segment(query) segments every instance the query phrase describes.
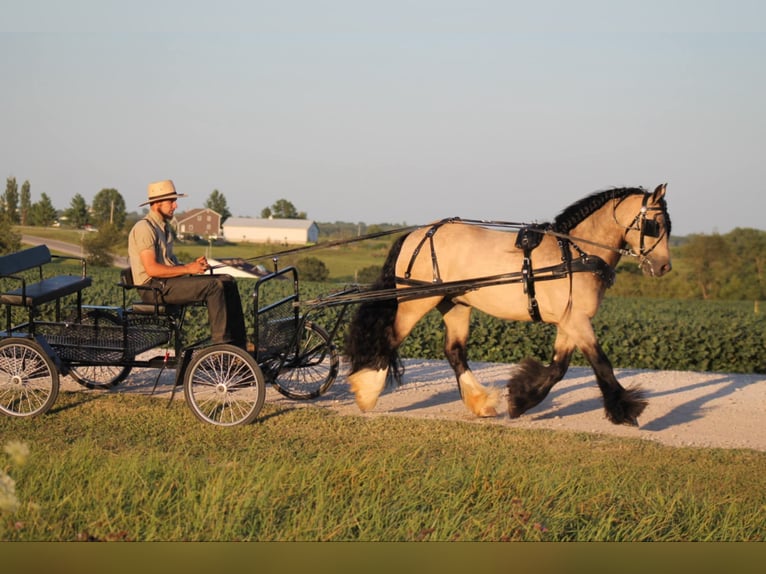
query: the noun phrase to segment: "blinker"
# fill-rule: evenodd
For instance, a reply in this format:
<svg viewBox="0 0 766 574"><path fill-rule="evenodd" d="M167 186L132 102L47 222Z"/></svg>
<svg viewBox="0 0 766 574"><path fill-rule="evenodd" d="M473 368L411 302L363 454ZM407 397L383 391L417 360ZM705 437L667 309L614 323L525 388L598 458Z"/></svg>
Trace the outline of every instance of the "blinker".
<svg viewBox="0 0 766 574"><path fill-rule="evenodd" d="M642 224L642 233L647 236L652 237L660 237L660 225L658 221L651 219L645 219Z"/></svg>

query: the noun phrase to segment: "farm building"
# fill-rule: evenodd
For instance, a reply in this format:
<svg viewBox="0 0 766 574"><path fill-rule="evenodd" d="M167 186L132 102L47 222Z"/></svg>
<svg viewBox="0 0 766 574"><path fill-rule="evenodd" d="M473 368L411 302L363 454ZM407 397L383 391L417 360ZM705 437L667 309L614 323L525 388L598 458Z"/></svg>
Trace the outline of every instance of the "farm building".
<svg viewBox="0 0 766 574"><path fill-rule="evenodd" d="M181 239L186 238L193 238L197 237L202 239L215 238L221 235L221 215L209 208L196 208L175 216L174 220L176 232Z"/></svg>
<svg viewBox="0 0 766 574"><path fill-rule="evenodd" d="M243 217L232 217L227 219L223 227L223 234L227 241L235 242L272 243L281 245L315 243L318 239L319 228L314 221L305 219L267 219Z"/></svg>

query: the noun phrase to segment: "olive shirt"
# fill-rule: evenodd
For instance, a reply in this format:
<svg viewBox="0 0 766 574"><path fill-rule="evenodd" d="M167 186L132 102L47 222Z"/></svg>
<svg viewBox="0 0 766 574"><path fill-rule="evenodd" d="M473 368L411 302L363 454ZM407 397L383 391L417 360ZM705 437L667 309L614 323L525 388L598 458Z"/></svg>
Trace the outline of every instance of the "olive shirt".
<svg viewBox="0 0 766 574"><path fill-rule="evenodd" d="M170 266L181 265L173 253L173 237L169 226L161 215L153 211L149 211L145 218L138 221L133 227L129 235L128 253L134 284L143 285L149 282L151 278L147 273L141 261L140 253L151 248L155 254L155 261Z"/></svg>

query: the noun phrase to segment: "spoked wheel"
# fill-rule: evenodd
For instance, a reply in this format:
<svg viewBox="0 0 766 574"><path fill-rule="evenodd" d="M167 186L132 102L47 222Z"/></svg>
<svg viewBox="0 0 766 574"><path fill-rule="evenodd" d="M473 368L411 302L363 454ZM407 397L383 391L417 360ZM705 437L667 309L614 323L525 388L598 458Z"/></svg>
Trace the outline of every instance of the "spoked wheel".
<svg viewBox="0 0 766 574"><path fill-rule="evenodd" d="M199 420L219 426L232 426L249 424L255 420L263 405L265 398L265 379L258 365L250 354L237 346L222 344L205 348L193 356L184 374L184 393L188 406Z"/></svg>
<svg viewBox="0 0 766 574"><path fill-rule="evenodd" d="M68 374L78 383L90 389L108 389L117 385L127 377L133 367L129 366L124 366L104 364L105 365L74 365L70 366ZM119 318L107 313L97 312L95 313L86 315L82 320L83 324L93 325L97 322L106 323L110 326L121 325ZM122 355L122 353L117 353L117 355Z"/></svg>
<svg viewBox="0 0 766 574"><path fill-rule="evenodd" d="M59 375L52 360L37 342L29 339L17 338L10 338L0 341L0 412L7 415L19 417L33 417L47 412L55 402L59 391Z"/></svg>
<svg viewBox="0 0 766 574"><path fill-rule="evenodd" d="M69 374L75 381L84 386L91 389L108 389L114 387L124 380L128 375L133 367L129 366L109 365L78 365L76 366L70 366Z"/></svg>
<svg viewBox="0 0 766 574"><path fill-rule="evenodd" d="M315 398L327 391L336 378L339 370L339 357L336 348L327 332L321 327L310 322L305 322L298 345L287 356L280 369L271 382L281 394L293 399L303 400Z"/></svg>

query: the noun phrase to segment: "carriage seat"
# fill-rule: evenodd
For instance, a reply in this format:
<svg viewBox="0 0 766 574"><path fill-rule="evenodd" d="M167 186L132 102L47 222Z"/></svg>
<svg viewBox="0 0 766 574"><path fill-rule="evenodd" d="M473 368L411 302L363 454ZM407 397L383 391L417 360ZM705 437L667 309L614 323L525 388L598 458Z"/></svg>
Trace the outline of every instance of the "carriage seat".
<svg viewBox="0 0 766 574"><path fill-rule="evenodd" d="M0 303L13 306L21 306L33 309L45 303L54 301L58 304L61 298L74 294L81 295L81 291L92 284L91 277L86 276L86 269L85 260L81 258L59 255L52 255L47 245L40 245L0 257L0 279L6 279L20 282L20 286L14 289L0 293ZM43 266L52 262L54 258L79 260L82 265L82 272L80 276L68 275L61 275L44 278ZM37 268L39 280L32 283L18 274Z"/></svg>
<svg viewBox="0 0 766 574"><path fill-rule="evenodd" d="M166 304L162 302L160 290L148 285L139 285L134 283L131 267L121 269L119 286L123 289L123 308L128 312L139 314L160 316L163 315L178 315L182 309L182 306L176 305ZM153 294L153 302L148 303L140 299L128 303L128 293L134 289L139 292L144 291L151 291Z"/></svg>

